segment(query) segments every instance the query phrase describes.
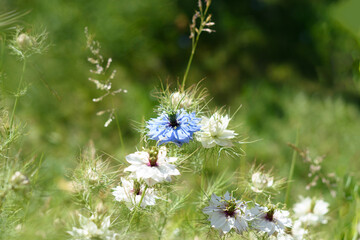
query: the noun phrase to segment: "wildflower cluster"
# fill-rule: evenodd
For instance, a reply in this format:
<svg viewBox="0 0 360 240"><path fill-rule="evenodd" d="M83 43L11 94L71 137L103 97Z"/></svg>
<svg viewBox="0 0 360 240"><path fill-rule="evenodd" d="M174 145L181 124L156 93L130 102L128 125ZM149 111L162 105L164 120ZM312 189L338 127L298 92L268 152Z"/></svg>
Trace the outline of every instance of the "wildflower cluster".
<svg viewBox="0 0 360 240"><path fill-rule="evenodd" d="M208 11L212 0L198 0L198 9L193 16L190 27L190 38L192 42L191 55L181 83L174 87L168 85L157 94L158 103L139 129L139 146L131 146L129 152L124 148L115 154L98 154L92 141L82 153L76 166L72 167L67 176L59 176L54 183L57 192L61 190L62 201L47 192L43 193L37 184L42 158L24 155L19 141L23 127L18 121L16 111L19 98L26 92L24 86L26 63L32 54L41 53L47 49L47 32L37 32L20 28L15 29L12 40L6 42L9 51L19 57L23 66L12 110L0 109L0 239L30 239L26 232L21 233L26 226L34 227L31 206L38 204L39 216L56 215L49 231L36 231L36 239L57 239L48 233L58 227L62 235L67 234L68 239L79 240L161 239L211 239L232 237L236 239L290 240L321 239L321 227L331 222L330 204L321 197L299 197L299 202L290 205L288 199L293 170L290 170L285 200L282 190L286 182L285 178L275 175L274 167L268 170L262 165L248 167L244 161L241 136L245 134L234 126L235 115L225 111L225 107L219 108L210 106L207 91L198 83L187 88L186 82L193 57L202 32L212 33L214 24ZM100 43L85 29L87 44L92 56L87 59L93 68L88 79L103 94L92 102L100 102L127 90L113 87L116 71L111 69L112 58L106 60L100 53ZM357 239L360 231L359 216L359 187L350 177L344 180L344 191L340 194L346 204L339 211L339 217L352 217L351 233L340 234ZM333 189L338 181L334 174L323 174L322 167L324 156L311 158L308 150L302 150L291 144L309 166L307 174L311 181L304 189L309 190L320 182L331 188L331 195L335 196ZM0 30L13 24L21 15L11 12L0 15ZM96 115L108 114L105 128L116 118L114 105L106 110L100 111ZM60 211L55 211L49 207L60 201L71 203L65 208L58 203ZM41 181L47 181L46 175ZM63 212L60 218L57 212ZM2 45L6 43L0 39Z"/></svg>
<svg viewBox="0 0 360 240"><path fill-rule="evenodd" d="M246 231L257 231L261 233L266 233L270 236L279 234L282 235L286 234L286 228L291 228L292 224L288 211L278 209L276 206L270 205L269 207L260 205L256 203L251 207L251 203L235 199L230 197L228 192L221 198L213 194L211 198L210 206L204 208L203 212L210 216L209 220L212 226L220 231L220 234L227 234L233 227L237 233L242 234Z"/></svg>
<svg viewBox="0 0 360 240"><path fill-rule="evenodd" d="M239 234L252 233L259 236L268 236L271 240L273 236L277 239L306 239L309 234L309 227L327 223L326 215L328 211L329 204L322 200L312 200L309 198L302 198L302 201L294 205L294 214L292 218L289 211L280 209L278 206L270 204L262 206L255 202L250 201L246 202L242 200L237 200L231 196L227 191L224 197L220 197L215 194L211 196L210 206L204 208L203 212L208 215L212 227L219 230L221 235L229 233L233 228Z"/></svg>
<svg viewBox="0 0 360 240"><path fill-rule="evenodd" d="M221 176L210 176L216 179L213 183L209 176L210 166L217 167L231 156L231 160L239 161L244 152L240 147L243 141L238 140L241 136L232 123L234 117L221 108L210 109L206 89L202 89L198 83L186 89L186 80L201 32L214 32L211 28L214 24L208 11L211 1L198 2L199 9L194 15L190 28L192 43L192 51L182 83L174 90L167 86L156 95L159 101L158 105L153 109L153 116L145 121L140 128L140 146L131 153L124 154L125 158L119 170L111 171L110 161L103 161L101 157L96 156L93 145L85 154L77 169L73 173L74 193L85 214L76 213L80 222L68 232L74 239L121 239L129 237L130 232L133 239L144 228L157 234L157 238L178 238L186 231L182 222L170 218L178 212L189 216L196 225L200 224L199 220L206 217L210 225L203 219L200 229L217 235L215 228L224 238L235 233L247 238L266 239L306 239L313 234L313 228L328 221L327 213L329 204L322 200L301 198L301 202L294 205L293 211L284 203L273 199L281 199L281 191L286 181L275 176L272 170L266 171L263 165L251 167L249 171L235 172L235 179L241 181L226 180ZM100 53L100 44L91 37L86 28L85 32L92 57L87 60L96 67L90 71L97 78L88 78L98 89L105 92L101 97L94 99L94 102L102 101L105 97L119 93L122 89L112 91L112 84L115 74L115 70L108 74L112 59L105 61ZM191 202L186 206L195 205L197 216L193 217L186 209L181 209L185 202L190 200L194 194L199 196L199 202ZM189 191L190 180L184 176L189 173L193 176L196 187ZM114 108L99 113L109 112L109 118L105 125L107 127L114 117ZM179 226L172 236L168 230L171 223ZM111 199L111 203L107 202L107 207L100 211L98 205ZM221 191L226 192L223 197L215 194ZM233 153L225 156L222 154L223 150Z"/></svg>
<svg viewBox="0 0 360 240"><path fill-rule="evenodd" d="M224 149L231 151L236 161L243 153L240 147L239 134L232 126L232 116L224 111L223 108L213 110L208 107L207 92L197 84L189 88L185 88L189 69L201 31L214 32L209 28L214 25L208 12L211 1L206 1L204 6L202 1L198 2L199 11L195 13L190 29L193 47L190 59L182 83L174 91L168 86L157 94L159 103L153 111L154 116L146 121L140 129L141 137L141 148L125 156L125 167L110 176L103 163L92 155L90 164L81 164L78 185L85 189L96 189L106 191L111 188L113 203L121 209L110 215L106 214L99 218L91 203L94 194L80 194L82 201L88 203L84 206L91 214L89 218L80 215L80 228L74 227L69 234L80 239L89 236L104 239L111 239L125 235L134 228L134 222L146 222L146 216L151 216L150 224L161 240L171 215L180 208L187 197L181 197L176 193L184 182L183 174L187 172L200 173L198 177L201 184L198 194L201 195L198 209L202 209L201 214L208 215L211 227L218 230L222 236L235 233L245 236L256 236L263 239L303 239L310 234L310 226L326 222L327 205L321 202L305 210L302 203L294 205L294 214L284 208L284 204L280 202L272 203L274 196L278 195L286 180L274 176L271 170L266 172L264 166L252 167L246 177L239 177L240 185L229 184L229 188L236 187L230 194L228 189L224 196L215 195L220 189L207 183L206 164L216 157L218 166ZM89 48L93 56L87 60L96 67L90 72L98 76L105 76L110 66L111 58L103 67L104 60L100 53L100 44L92 39L85 29ZM129 220L124 222L126 226L118 236L110 227L109 218L124 211L123 206L128 210ZM114 71L104 80L89 78L100 90L105 91L105 95L93 100L96 102L118 91L111 91L112 81L115 75ZM210 203L206 206L206 199L211 194ZM113 117L112 109L106 127ZM224 180L219 180L219 185L226 186ZM237 199L235 195L243 196ZM196 23L200 19L200 26Z"/></svg>

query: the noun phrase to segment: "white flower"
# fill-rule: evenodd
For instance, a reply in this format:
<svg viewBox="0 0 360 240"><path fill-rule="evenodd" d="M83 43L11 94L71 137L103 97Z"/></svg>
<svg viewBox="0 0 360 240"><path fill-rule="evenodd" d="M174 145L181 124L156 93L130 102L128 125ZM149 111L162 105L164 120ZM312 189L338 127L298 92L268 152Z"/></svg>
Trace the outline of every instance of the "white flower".
<svg viewBox="0 0 360 240"><path fill-rule="evenodd" d="M176 92L171 94L171 103L173 107L181 108L185 108L185 109L190 107L192 103L191 97L190 99L185 93Z"/></svg>
<svg viewBox="0 0 360 240"><path fill-rule="evenodd" d="M289 216L289 212L284 210L279 210L274 208L268 209L267 207L263 207L256 204L256 206L250 210L251 213L254 218L254 219L251 224L252 227L260 231L266 232L269 236L275 233L276 231L278 234L282 234L285 232L285 228L288 227L290 228L292 225L291 219L287 216Z"/></svg>
<svg viewBox="0 0 360 240"><path fill-rule="evenodd" d="M219 229L221 234L225 234L229 232L233 227L239 234L248 229L248 223L251 219L250 213L247 209L247 205L244 201L239 201L231 197L227 191L224 197L220 197L212 193L211 199L210 206L204 208L203 211L205 214L209 215L209 221L211 222L211 226L217 229Z"/></svg>
<svg viewBox="0 0 360 240"><path fill-rule="evenodd" d="M133 173L130 175L138 180L142 179L150 186L165 181L171 181L171 176L176 175L180 175L180 172L176 169L175 165L169 164L176 161L178 159L175 157L166 157L166 147L163 146L158 150L154 148L148 152L143 151L134 153L126 156L126 159L131 165L123 170L131 172Z"/></svg>
<svg viewBox="0 0 360 240"><path fill-rule="evenodd" d="M111 226L110 220L110 216L104 218L99 227L92 218L87 218L79 214L79 218L80 228L73 227L71 231L67 231L67 233L71 235L73 240L90 240L95 239L114 240L119 239L119 234L118 234L113 231L109 230L110 224Z"/></svg>
<svg viewBox="0 0 360 240"><path fill-rule="evenodd" d="M237 134L232 130L227 129L230 119L227 115L223 116L216 112L209 118L203 116L201 123L201 130L197 134L197 140L201 142L204 148L210 148L219 145L225 147L229 147L233 146L232 139L234 139Z"/></svg>
<svg viewBox="0 0 360 240"><path fill-rule="evenodd" d="M302 240L306 239L304 237L308 234L308 230L306 230L306 229L302 227L302 222L298 220L296 220L293 225L292 232L293 238L296 240Z"/></svg>
<svg viewBox="0 0 360 240"><path fill-rule="evenodd" d="M251 178L252 184L251 188L253 191L258 193L263 192L263 190L266 188L270 188L273 184L275 179L268 174L260 172L256 172L254 173L253 173Z"/></svg>
<svg viewBox="0 0 360 240"><path fill-rule="evenodd" d="M329 209L328 210L329 204L321 199L318 200L312 199L309 197L305 198L301 197L300 196L301 202L295 204L293 208L295 215L296 218L300 221L308 225L312 225L315 226L319 224L319 223L323 224L327 224L327 219L325 215L328 213Z"/></svg>
<svg viewBox="0 0 360 240"><path fill-rule="evenodd" d="M112 189L113 190L112 194L115 198L115 200L120 202L123 201L125 202L129 209L133 209L134 206L138 205L141 199L143 192L145 189L145 187L140 185L139 183L131 179L132 180L126 180L125 178L121 178L122 186L118 186ZM147 188L144 196L140 206L145 207L149 205L155 205L155 202L158 197L154 194L154 189L150 188Z"/></svg>
<svg viewBox="0 0 360 240"><path fill-rule="evenodd" d="M12 176L10 180L10 184L11 183L13 188L17 189L25 185L28 185L30 182L28 178L20 172L18 171L16 171Z"/></svg>

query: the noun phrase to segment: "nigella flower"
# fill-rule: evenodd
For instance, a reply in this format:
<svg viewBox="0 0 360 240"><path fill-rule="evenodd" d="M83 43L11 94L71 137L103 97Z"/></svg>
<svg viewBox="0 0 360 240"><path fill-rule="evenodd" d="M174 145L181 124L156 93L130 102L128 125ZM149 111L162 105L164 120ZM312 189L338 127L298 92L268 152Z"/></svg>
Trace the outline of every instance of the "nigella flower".
<svg viewBox="0 0 360 240"><path fill-rule="evenodd" d="M72 227L72 231L68 231L66 232L72 236L71 240L72 239L77 240L86 240L99 239L114 240L119 239L120 235L111 230L109 230L111 224L110 220L110 216L106 217L98 224L97 225L95 219L91 218L87 218L79 214L79 218L80 228Z"/></svg>
<svg viewBox="0 0 360 240"><path fill-rule="evenodd" d="M225 147L229 147L233 146L232 140L234 139L237 134L232 130L227 129L230 119L227 115L223 116L216 112L210 118L204 117L201 122L201 131L197 133L197 140L201 142L204 148L209 148L213 147L217 145Z"/></svg>
<svg viewBox="0 0 360 240"><path fill-rule="evenodd" d="M292 224L292 223L291 219L287 216L289 216L289 212L284 210L280 210L273 207L269 208L260 206L256 203L255 207L250 210L251 213L254 218L251 224L252 228L256 229L260 231L268 233L269 236L275 233L281 234L285 233L286 228L291 228Z"/></svg>
<svg viewBox="0 0 360 240"><path fill-rule="evenodd" d="M155 147L150 150L146 151L136 152L132 154L126 156L126 159L131 165L123 170L132 172L131 176L139 180L143 179L149 186L151 186L157 183L165 181L171 181L171 176L180 175L180 172L176 168L176 166L170 163L174 162L178 159L175 157L166 157L167 152L166 147L162 146L159 150Z"/></svg>
<svg viewBox="0 0 360 240"><path fill-rule="evenodd" d="M306 225L311 225L315 226L319 224L319 223L324 224L328 223L327 222L326 216L325 216L328 212L329 203L326 202L321 199L315 200L317 199L312 199L308 197L306 198L300 197L301 201L301 202L295 204L293 209L295 214L295 217L297 217L299 221L300 221Z"/></svg>
<svg viewBox="0 0 360 240"><path fill-rule="evenodd" d="M115 200L121 202L123 200L129 209L133 209L135 207L134 206L138 205L142 197L143 193L144 193L144 195L143 199L140 206L145 207L149 205L155 205L155 202L158 197L154 194L154 189L150 188L147 188L145 193L144 192L145 188L145 186L140 184L138 181L130 179L130 180L124 179L126 178L121 178L122 186L116 186L118 187L111 189L114 190L112 194L115 198Z"/></svg>
<svg viewBox="0 0 360 240"><path fill-rule="evenodd" d="M159 141L159 144L167 143L172 142L180 146L184 143L188 143L189 141L193 139L193 133L200 130L199 121L200 123L200 118L196 118L195 112L188 114L183 108L174 112L169 113L163 112L159 117L149 120L147 127L149 129L148 136L153 140Z"/></svg>
<svg viewBox="0 0 360 240"><path fill-rule="evenodd" d="M203 211L205 214L209 215L209 220L213 228L219 229L221 234L225 234L234 228L236 232L241 233L248 229L248 223L251 219L250 213L247 209L247 205L245 202L237 200L231 197L227 191L224 197L220 197L212 193L211 199L210 206L204 208Z"/></svg>

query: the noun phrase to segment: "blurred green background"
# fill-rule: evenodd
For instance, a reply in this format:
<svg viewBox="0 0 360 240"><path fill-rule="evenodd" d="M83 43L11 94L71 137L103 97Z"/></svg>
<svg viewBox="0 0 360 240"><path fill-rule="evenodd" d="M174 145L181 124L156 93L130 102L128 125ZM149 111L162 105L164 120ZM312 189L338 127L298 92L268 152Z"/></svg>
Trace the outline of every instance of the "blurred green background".
<svg viewBox="0 0 360 240"><path fill-rule="evenodd" d="M359 77L360 49L359 45L360 29L359 0L329 0L214 0L210 10L216 23L213 34L202 34L189 76L189 85L205 78L203 84L214 98L210 106L228 106L233 113L242 104L233 126L241 124L237 132L252 143L245 146L247 163L251 164L255 160L274 168L279 176L286 177L290 166L292 149L287 146L288 142L294 143L299 129L299 145L302 149L308 146L313 156L327 154L324 167L327 172L336 172L340 177L349 172L358 172L360 168L360 86ZM134 121L139 122L154 116L153 108L157 102L152 94L161 81L175 87L178 80L183 76L191 48L188 26L198 1L150 0L79 0L75 1L57 0L0 0L0 12L14 10L23 11L32 10L19 23L27 29L47 28L51 45L47 53L32 57L24 79L30 84L27 95L21 98L17 111L18 119L27 123L27 134L23 143L25 153L45 153L43 172L49 175L42 180L54 183L65 176L66 171L74 166L81 149L92 139L99 150L110 154L120 159L134 151L139 141L139 136L132 126ZM84 30L86 26L101 44L102 55L113 59L112 69L118 70L113 87L127 89L129 93L117 95L115 104L125 146L121 147L117 127L114 122L107 128L103 127L106 118L96 116L96 112L111 107L111 101L95 103L91 100L101 94L87 78L91 76ZM4 62L3 95L10 107L14 102L11 93L15 92L22 64L6 50ZM305 194L304 187L308 182L307 175L308 169L298 160L295 175L299 192ZM226 161L225 168L238 167L240 161Z"/></svg>

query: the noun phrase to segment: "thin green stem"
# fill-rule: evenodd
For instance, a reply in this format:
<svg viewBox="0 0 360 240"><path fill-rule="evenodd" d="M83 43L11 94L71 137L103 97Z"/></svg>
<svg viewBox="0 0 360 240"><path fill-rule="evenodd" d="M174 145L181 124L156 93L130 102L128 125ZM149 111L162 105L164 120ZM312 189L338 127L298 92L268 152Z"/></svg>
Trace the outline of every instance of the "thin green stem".
<svg viewBox="0 0 360 240"><path fill-rule="evenodd" d="M20 78L17 91L15 96L15 100L10 119L9 132L9 138L11 139L13 136L14 131L13 128L14 118L16 109L18 102L19 97L22 84L26 67L26 59L24 56L23 61L22 72ZM8 167L9 162L7 157L6 158L5 168L4 171L9 168ZM6 152L7 150L6 156L9 156L8 155L9 148L7 148ZM6 144L10 144L11 140L9 143Z"/></svg>
<svg viewBox="0 0 360 240"><path fill-rule="evenodd" d="M5 39L6 35L4 34L0 34L0 73L2 72L4 55L5 43Z"/></svg>
<svg viewBox="0 0 360 240"><path fill-rule="evenodd" d="M18 102L20 92L22 84L24 77L24 75L26 67L26 58L23 59L23 64L22 71L18 87L17 92L15 96L15 100L11 116L10 121L10 125L9 130L10 128L10 134L12 134L12 128L14 120L14 117L16 109Z"/></svg>
<svg viewBox="0 0 360 240"><path fill-rule="evenodd" d="M163 225L162 225L160 230L159 237L158 239L161 240L162 238L163 229L164 229L167 222L167 216L164 217Z"/></svg>
<svg viewBox="0 0 360 240"><path fill-rule="evenodd" d="M122 133L118 119L118 117L116 113L115 112L115 116L117 127L118 133L120 141L121 147L122 152L124 152L125 148L123 138Z"/></svg>
<svg viewBox="0 0 360 240"><path fill-rule="evenodd" d="M37 183L39 171L43 161L44 154L42 153L41 157L40 158L39 163L32 181L32 186L35 186L36 182ZM25 222L25 220L26 220L29 208L31 199L33 195L33 188L30 193L29 198L26 200L28 200L25 210L23 218L23 222Z"/></svg>
<svg viewBox="0 0 360 240"><path fill-rule="evenodd" d="M209 6L210 5L207 5L205 11L200 13L200 26L196 35L195 39L196 40L192 39L192 49L191 53L187 66L183 79L182 84L182 88L183 92L185 90L185 86L188 75L192 62L196 49L201 33L202 32L204 27L203 24L205 20Z"/></svg>
<svg viewBox="0 0 360 240"><path fill-rule="evenodd" d="M245 156L240 156L240 174L241 172L242 176L245 176L247 174L246 169L246 161ZM245 146L243 148L244 152L246 152L246 149L245 149L247 145L245 143Z"/></svg>
<svg viewBox="0 0 360 240"><path fill-rule="evenodd" d="M285 201L285 203L288 207L289 203L289 200L291 187L293 175L294 173L295 165L297 154L296 150L294 149L292 157L292 160L290 169L289 174L287 187ZM299 128L297 131L295 145L296 146L298 145L299 133Z"/></svg>
<svg viewBox="0 0 360 240"><path fill-rule="evenodd" d="M187 66L183 79L182 84L182 90L186 89L185 88L185 86L189 70L192 63L193 57L194 56L197 44L200 34L198 34L195 41L194 40L194 44L193 44L191 53Z"/></svg>
<svg viewBox="0 0 360 240"><path fill-rule="evenodd" d="M148 186L147 184L143 192L140 200L137 206L135 206L135 209L133 214L129 222L128 228L127 229L125 233L126 234L129 230L131 227L131 225L137 212L138 208L140 208L142 202L145 195L146 191L148 187Z"/></svg>
<svg viewBox="0 0 360 240"><path fill-rule="evenodd" d="M208 156L208 150L205 154L205 157L202 162L201 171L201 179L200 184L201 188L203 188L204 190L205 186L206 172L206 167Z"/></svg>

